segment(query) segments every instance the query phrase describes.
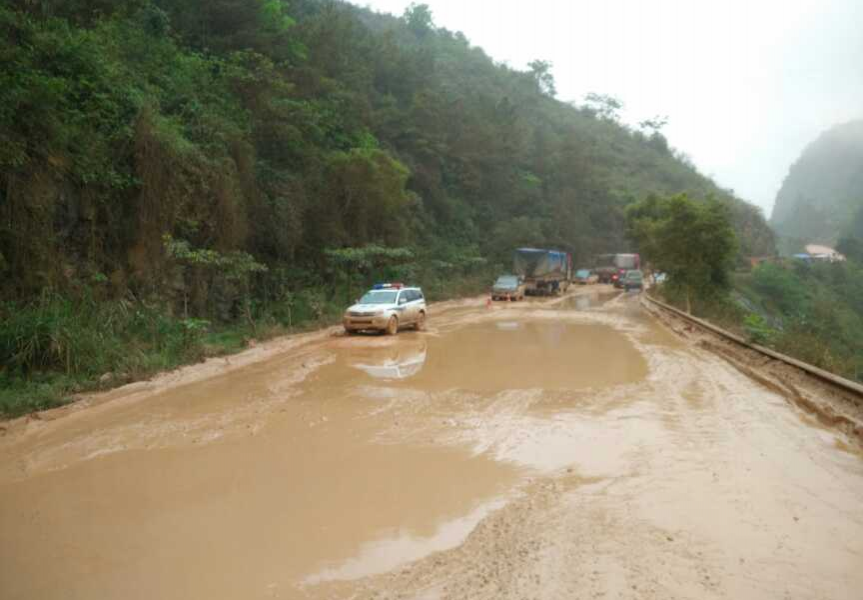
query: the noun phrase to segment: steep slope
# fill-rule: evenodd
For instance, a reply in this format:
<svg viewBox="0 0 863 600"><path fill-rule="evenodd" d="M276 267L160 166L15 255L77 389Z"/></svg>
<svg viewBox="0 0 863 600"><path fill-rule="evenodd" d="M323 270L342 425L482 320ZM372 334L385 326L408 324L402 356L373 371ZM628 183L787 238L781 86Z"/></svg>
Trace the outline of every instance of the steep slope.
<svg viewBox="0 0 863 600"><path fill-rule="evenodd" d="M74 291L82 281L105 281L105 295L168 296L195 314L226 317L239 311L243 275L253 271L252 294L265 301L289 290L324 284L336 269L323 250L376 245L411 248L414 261L403 268L412 278L452 277L452 270L486 259L503 263L513 243L551 244L571 249L582 260L596 252L624 249L622 207L649 192L715 194L730 205L746 254L770 253L773 239L758 210L728 195L669 148L660 134L650 138L585 109L555 101L547 71L520 72L494 62L461 34L437 28L422 5L398 20L344 3L315 0L84 0L55 4L14 0L0 9L3 80L0 89L0 289L5 297L30 298L46 287ZM249 269L255 260L266 268Z"/></svg>
<svg viewBox="0 0 863 600"><path fill-rule="evenodd" d="M825 132L809 145L790 169L777 196L770 224L781 237L808 242L818 242L832 245L843 235L847 234L848 224L863 207L863 119L835 126Z"/></svg>
<svg viewBox="0 0 863 600"><path fill-rule="evenodd" d="M402 18L376 14L337 0L73 0L60 2L9 0L0 4L0 414L13 415L53 405L72 392L128 381L305 324L333 322L360 288L379 278L405 279L423 286L430 298L477 293L509 263L513 246L526 244L567 248L582 262L598 252L627 250L623 216L626 205L652 192L715 195L730 208L744 255L772 253L773 237L760 211L728 194L698 172L658 134L648 136L620 125L607 113L556 101L548 67L539 61L526 73L497 64L460 34L437 28L426 6L415 6Z"/></svg>

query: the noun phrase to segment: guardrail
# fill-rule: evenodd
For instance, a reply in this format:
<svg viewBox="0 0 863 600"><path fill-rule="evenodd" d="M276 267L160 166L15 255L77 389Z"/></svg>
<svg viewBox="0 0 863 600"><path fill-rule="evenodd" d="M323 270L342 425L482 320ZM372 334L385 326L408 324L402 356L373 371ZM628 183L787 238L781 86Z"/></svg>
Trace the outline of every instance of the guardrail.
<svg viewBox="0 0 863 600"><path fill-rule="evenodd" d="M647 292L640 296L653 304L687 321L695 324L737 344L802 370L815 377L859 396L863 398L863 385L848 379L839 376L814 366L760 345L754 344L739 336L718 327L704 320L690 315L672 306L651 297Z"/></svg>

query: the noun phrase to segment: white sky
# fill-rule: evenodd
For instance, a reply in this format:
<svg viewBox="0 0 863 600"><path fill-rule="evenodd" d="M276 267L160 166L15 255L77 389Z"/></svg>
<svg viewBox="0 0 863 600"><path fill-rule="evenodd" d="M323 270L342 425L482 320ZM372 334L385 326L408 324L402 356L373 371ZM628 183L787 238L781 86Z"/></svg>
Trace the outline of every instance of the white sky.
<svg viewBox="0 0 863 600"><path fill-rule="evenodd" d="M701 171L770 214L776 193L789 168L806 145L831 125L863 116L863 0L423 0L432 8L437 26L464 33L473 45L480 46L494 59L522 70L533 59L551 60L560 100L582 102L586 92L611 94L626 103L623 120L631 124L656 115L667 115L670 121L664 132L672 145L690 155ZM411 0L352 0L375 10L401 15Z"/></svg>

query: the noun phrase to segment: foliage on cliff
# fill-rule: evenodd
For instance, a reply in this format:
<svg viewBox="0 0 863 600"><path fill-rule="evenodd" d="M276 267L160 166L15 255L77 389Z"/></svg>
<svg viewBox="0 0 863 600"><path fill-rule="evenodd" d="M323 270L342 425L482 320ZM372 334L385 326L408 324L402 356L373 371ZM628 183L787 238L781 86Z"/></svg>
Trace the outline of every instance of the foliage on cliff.
<svg viewBox="0 0 863 600"><path fill-rule="evenodd" d="M550 64L536 60L525 73L495 63L462 35L436 27L426 6L415 6L399 19L326 0L74 0L62 3L17 0L0 7L0 214L3 296L27 299L46 287L66 291L101 273L112 296L187 296L194 313L214 314L214 295L235 308L241 295L229 281L206 280L192 270L178 271L162 244L164 235L222 253L245 251L270 269L254 276L255 297L273 296L273 281L289 281L294 288L315 283L327 269L325 249L380 245L415 248L417 268L459 257L481 256L505 264L513 240L570 248L582 262L595 252L625 249L623 207L649 192L715 194L730 206L747 252L767 252L772 241L756 209L729 197L670 149L661 134L648 135L619 125L608 103L578 108L556 101Z"/></svg>

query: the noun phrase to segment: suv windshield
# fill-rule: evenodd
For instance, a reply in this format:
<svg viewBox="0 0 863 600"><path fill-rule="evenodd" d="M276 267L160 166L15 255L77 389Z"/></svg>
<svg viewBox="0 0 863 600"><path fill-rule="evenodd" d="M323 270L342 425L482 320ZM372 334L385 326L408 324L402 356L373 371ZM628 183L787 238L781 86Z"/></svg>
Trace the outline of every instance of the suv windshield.
<svg viewBox="0 0 863 600"><path fill-rule="evenodd" d="M387 291L371 291L367 293L360 299L359 304L390 304L395 303L398 292L386 290Z"/></svg>
<svg viewBox="0 0 863 600"><path fill-rule="evenodd" d="M518 280L516 276L501 276L496 280L495 286L506 287L516 287L518 284Z"/></svg>

